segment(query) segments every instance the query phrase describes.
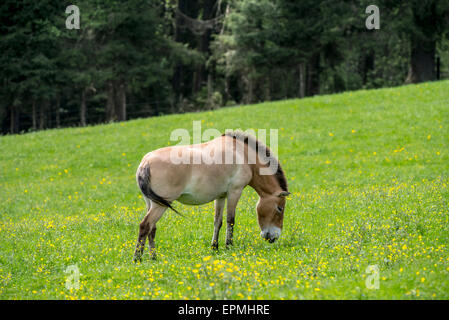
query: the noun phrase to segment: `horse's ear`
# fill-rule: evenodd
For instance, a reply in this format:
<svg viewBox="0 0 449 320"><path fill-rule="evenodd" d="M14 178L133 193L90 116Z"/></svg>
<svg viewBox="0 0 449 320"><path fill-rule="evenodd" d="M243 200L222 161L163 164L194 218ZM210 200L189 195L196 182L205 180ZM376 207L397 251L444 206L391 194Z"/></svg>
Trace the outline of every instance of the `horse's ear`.
<svg viewBox="0 0 449 320"><path fill-rule="evenodd" d="M291 193L287 191L283 191L279 193L278 196L279 197L285 197L291 194Z"/></svg>

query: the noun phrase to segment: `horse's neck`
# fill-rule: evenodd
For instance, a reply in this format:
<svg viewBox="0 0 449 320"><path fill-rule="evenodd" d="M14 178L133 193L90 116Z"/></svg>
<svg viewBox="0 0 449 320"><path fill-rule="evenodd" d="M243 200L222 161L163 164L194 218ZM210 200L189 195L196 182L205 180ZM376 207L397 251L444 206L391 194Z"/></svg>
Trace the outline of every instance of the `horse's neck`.
<svg viewBox="0 0 449 320"><path fill-rule="evenodd" d="M258 194L258 195L262 197L266 195L270 195L276 192L279 188L278 183L274 175L261 175L259 172L260 167L258 165L254 165L252 169L253 175L252 179L249 184Z"/></svg>

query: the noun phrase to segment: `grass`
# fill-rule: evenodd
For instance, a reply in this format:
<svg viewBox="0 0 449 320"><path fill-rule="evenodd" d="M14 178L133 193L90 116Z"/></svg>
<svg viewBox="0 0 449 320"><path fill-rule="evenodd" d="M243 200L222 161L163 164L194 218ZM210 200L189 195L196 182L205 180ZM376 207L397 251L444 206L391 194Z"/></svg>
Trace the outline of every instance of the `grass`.
<svg viewBox="0 0 449 320"><path fill-rule="evenodd" d="M54 130L0 138L0 299L334 299L449 299L449 171L449 80L389 89L349 92L341 94L221 109L217 111L167 116L91 127ZM203 128L279 129L279 158L288 179L291 195L287 203L283 233L279 241L271 245L260 238L255 209L257 194L248 187L238 205L233 248L224 249L224 227L220 236L220 251L214 252L210 249L213 227L213 203L197 207L174 205L188 217L182 218L168 211L158 224L156 243L159 253L157 261L150 261L147 250L141 264L131 263L139 225L144 213L144 204L135 181L135 171L143 155L151 150L168 145L171 131L177 128L191 129L193 120L201 120ZM66 290L67 267L75 264L81 273L79 289ZM374 265L379 269L379 289L368 289L366 279L373 276L366 268Z"/></svg>

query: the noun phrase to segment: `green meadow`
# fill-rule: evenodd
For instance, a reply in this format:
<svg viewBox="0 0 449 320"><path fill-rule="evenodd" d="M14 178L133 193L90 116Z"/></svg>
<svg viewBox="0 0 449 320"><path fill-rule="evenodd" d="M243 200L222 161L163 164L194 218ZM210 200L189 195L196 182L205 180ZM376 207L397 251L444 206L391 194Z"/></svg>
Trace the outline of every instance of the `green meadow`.
<svg viewBox="0 0 449 320"><path fill-rule="evenodd" d="M0 137L0 299L449 299L449 80L387 89L354 92L225 108L213 111L156 117L97 126L61 129ZM220 250L214 253L210 247L213 230L213 203L197 207L173 204L186 218L167 210L158 224L156 239L158 258L150 261L147 247L141 263L132 263L139 223L145 214L145 205L135 181L135 171L145 153L177 142L169 140L172 129L185 128L192 132L192 121L201 121L203 129L278 129L278 157L286 174L291 192L286 207L283 233L277 242L271 244L260 238L255 207L258 197L250 187L246 188L237 208L233 248L224 247L225 223L220 234ZM79 288L68 289L66 284L75 283L73 268L79 269Z"/></svg>

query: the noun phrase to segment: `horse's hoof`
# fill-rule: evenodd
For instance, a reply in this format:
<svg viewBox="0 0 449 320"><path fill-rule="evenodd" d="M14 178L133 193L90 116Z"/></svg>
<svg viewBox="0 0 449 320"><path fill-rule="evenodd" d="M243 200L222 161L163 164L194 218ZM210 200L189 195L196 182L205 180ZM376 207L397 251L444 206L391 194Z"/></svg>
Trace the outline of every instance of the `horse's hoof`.
<svg viewBox="0 0 449 320"><path fill-rule="evenodd" d="M214 241L211 245L211 249L216 251L217 249L218 251L218 246L219 248L218 243L219 242Z"/></svg>
<svg viewBox="0 0 449 320"><path fill-rule="evenodd" d="M157 253L155 249L151 249L150 252L150 259L152 260L156 260L157 258Z"/></svg>
<svg viewBox="0 0 449 320"><path fill-rule="evenodd" d="M135 255L134 254L133 261L135 263L139 262L140 263L142 261L141 256Z"/></svg>

